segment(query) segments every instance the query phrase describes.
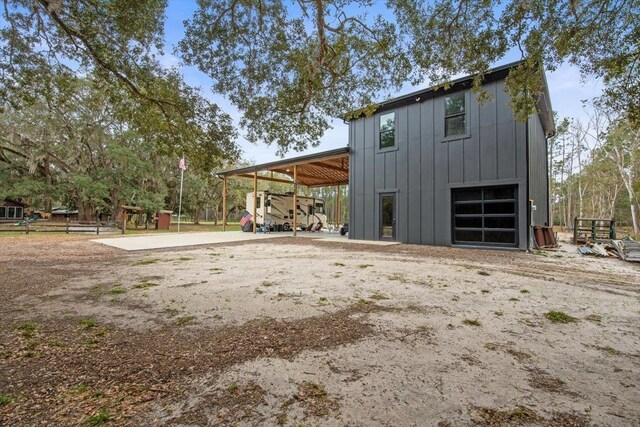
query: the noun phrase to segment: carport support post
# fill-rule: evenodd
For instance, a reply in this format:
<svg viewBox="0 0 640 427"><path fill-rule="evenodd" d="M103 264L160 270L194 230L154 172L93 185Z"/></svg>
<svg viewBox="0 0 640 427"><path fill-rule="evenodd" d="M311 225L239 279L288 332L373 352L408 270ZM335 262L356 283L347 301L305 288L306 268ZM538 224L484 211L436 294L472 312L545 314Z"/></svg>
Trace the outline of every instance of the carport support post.
<svg viewBox="0 0 640 427"><path fill-rule="evenodd" d="M293 236L295 237L297 234L297 165L294 165L293 167L294 177L293 175L294 180L294 184L293 205L293 210L294 214L293 219Z"/></svg>
<svg viewBox="0 0 640 427"><path fill-rule="evenodd" d="M223 185L222 206L222 211L223 209L222 218L222 228L223 232L226 231L227 213L227 178L226 174L223 178Z"/></svg>
<svg viewBox="0 0 640 427"><path fill-rule="evenodd" d="M255 234L257 231L257 172L254 172L253 175L253 233Z"/></svg>
<svg viewBox="0 0 640 427"><path fill-rule="evenodd" d="M337 186L336 201L336 226L339 227L340 225L340 211L341 213L340 207L341 209L340 202L340 185Z"/></svg>

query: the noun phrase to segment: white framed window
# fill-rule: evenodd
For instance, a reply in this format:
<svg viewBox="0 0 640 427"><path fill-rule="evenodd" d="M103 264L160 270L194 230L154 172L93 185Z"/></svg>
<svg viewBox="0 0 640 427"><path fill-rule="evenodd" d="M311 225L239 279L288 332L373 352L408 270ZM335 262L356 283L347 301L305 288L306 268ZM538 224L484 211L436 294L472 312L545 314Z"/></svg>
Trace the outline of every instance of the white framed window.
<svg viewBox="0 0 640 427"><path fill-rule="evenodd" d="M6 218L6 207L2 206L1 208L0 206L0 219Z"/></svg>
<svg viewBox="0 0 640 427"><path fill-rule="evenodd" d="M18 219L22 218L23 214L22 216L23 208L21 207L7 207L7 213L6 218L9 219Z"/></svg>

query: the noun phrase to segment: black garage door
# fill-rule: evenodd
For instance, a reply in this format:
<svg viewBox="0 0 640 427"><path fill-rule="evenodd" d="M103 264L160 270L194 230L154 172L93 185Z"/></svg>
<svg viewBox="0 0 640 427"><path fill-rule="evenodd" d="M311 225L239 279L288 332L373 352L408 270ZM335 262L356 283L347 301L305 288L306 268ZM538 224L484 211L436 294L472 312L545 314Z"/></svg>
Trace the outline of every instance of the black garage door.
<svg viewBox="0 0 640 427"><path fill-rule="evenodd" d="M467 188L456 189L452 191L453 221L453 244L466 244L516 247L518 242L517 199L517 190L515 186L501 186L503 187Z"/></svg>

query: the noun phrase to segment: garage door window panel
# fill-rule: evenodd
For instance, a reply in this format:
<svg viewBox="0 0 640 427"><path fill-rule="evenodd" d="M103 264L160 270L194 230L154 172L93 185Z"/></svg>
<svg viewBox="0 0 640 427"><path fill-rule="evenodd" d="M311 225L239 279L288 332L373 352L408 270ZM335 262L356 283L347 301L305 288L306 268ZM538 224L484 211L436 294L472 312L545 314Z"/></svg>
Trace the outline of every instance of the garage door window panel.
<svg viewBox="0 0 640 427"><path fill-rule="evenodd" d="M457 189L452 190L453 216L453 243L488 245L497 246L517 246L517 221L516 198L517 192L514 186L500 187Z"/></svg>

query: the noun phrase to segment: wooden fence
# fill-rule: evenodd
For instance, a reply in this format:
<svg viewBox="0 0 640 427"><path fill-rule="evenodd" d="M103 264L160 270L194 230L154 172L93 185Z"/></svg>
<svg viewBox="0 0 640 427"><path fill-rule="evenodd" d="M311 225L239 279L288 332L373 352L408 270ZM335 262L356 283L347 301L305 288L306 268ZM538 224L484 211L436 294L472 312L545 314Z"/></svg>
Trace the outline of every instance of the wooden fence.
<svg viewBox="0 0 640 427"><path fill-rule="evenodd" d="M107 225L97 222L93 223L87 222L77 222L65 221L67 222L33 221L26 219L17 223L0 223L0 232L22 232L26 234L34 232L48 232L67 233L94 233L98 235L102 232L106 231L110 233L118 229L113 225Z"/></svg>

